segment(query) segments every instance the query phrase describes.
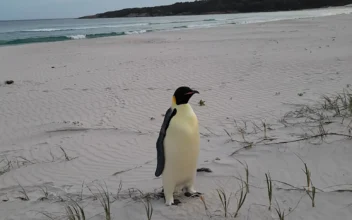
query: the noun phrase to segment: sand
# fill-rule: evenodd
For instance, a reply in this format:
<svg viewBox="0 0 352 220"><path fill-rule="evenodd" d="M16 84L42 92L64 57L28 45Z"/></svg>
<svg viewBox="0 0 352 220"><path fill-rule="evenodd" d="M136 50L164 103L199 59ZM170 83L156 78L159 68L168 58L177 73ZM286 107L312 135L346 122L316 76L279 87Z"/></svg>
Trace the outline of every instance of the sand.
<svg viewBox="0 0 352 220"><path fill-rule="evenodd" d="M198 173L195 187L204 194L207 210L199 198L178 197L183 203L179 206L165 207L163 199L152 198L151 203L154 209L152 219L217 219L224 219L224 212L216 190L222 188L232 197L228 215L232 215L236 210L240 187L240 178L246 180L245 169L238 161L249 165L249 193L236 219L278 219L276 209L284 210L285 219L351 220L352 211L351 176L352 164L352 142L345 137L328 135L322 142L319 138L280 144L279 142L298 139L305 135L311 136L318 133L317 123L308 123L305 117L299 119L286 117L287 122L281 120L287 112L297 109L294 104L311 105L321 100L321 96L341 92L352 83L352 15L339 15L326 17L292 20L172 32L150 33L141 35L4 47L0 48L0 81L15 80L13 85L0 85L0 162L0 220L18 220L49 219L40 212L63 217L65 213L64 205L70 196L84 207L87 219L105 219L102 207L87 188L105 184L111 194L111 219L126 220L147 219L144 207L133 188L149 193L160 192L161 178L155 178L156 156L155 144L165 111L170 106L172 94L178 86L187 85L200 91L190 102L199 119L201 136L201 148L199 167L209 167L213 173ZM331 117L329 122L324 121L323 126L328 132L348 135L348 130L352 130L351 118ZM307 184L303 163L299 158L306 162L311 174L312 182L317 189L314 208L305 188ZM272 179L273 194L272 209L268 210L268 196L265 175L269 171ZM23 200L20 184L27 192L29 200ZM198 104L200 100L206 101L204 107ZM46 197L42 189L48 193Z"/></svg>

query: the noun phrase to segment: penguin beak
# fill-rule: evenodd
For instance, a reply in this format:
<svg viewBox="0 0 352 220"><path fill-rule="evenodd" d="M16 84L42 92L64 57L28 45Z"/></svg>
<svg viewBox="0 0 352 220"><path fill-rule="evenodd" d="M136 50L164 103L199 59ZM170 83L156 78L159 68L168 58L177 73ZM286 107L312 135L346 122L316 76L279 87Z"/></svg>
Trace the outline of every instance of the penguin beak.
<svg viewBox="0 0 352 220"><path fill-rule="evenodd" d="M192 90L191 92L186 93L186 95L192 95L196 93L198 94L200 93L196 90Z"/></svg>

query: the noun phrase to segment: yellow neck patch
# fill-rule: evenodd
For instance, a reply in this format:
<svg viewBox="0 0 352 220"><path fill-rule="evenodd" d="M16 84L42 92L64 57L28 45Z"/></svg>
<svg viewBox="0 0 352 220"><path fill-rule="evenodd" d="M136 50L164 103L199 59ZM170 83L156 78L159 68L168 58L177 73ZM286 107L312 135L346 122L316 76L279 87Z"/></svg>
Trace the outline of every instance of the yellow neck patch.
<svg viewBox="0 0 352 220"><path fill-rule="evenodd" d="M172 98L172 106L175 106L176 104L176 99L174 95Z"/></svg>

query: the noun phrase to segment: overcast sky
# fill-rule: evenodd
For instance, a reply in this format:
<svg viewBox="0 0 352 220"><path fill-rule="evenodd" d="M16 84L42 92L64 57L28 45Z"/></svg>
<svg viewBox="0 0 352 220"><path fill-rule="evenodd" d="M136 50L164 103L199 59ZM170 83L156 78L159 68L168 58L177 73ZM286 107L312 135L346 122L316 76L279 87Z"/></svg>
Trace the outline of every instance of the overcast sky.
<svg viewBox="0 0 352 220"><path fill-rule="evenodd" d="M182 1L172 0L0 0L0 20L11 20L32 19L55 18L75 18L81 16L94 14L112 10L114 10L132 7L139 7L169 4ZM181 0L186 1L188 0Z"/></svg>

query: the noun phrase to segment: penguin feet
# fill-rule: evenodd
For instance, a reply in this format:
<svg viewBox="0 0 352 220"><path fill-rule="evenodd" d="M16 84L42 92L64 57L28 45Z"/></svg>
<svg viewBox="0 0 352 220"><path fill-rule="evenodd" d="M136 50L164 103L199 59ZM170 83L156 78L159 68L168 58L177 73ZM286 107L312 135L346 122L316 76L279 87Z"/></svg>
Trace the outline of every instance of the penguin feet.
<svg viewBox="0 0 352 220"><path fill-rule="evenodd" d="M162 191L158 193L157 194L158 197L160 198L164 198L165 200L164 189L162 189Z"/></svg>
<svg viewBox="0 0 352 220"><path fill-rule="evenodd" d="M182 203L181 202L179 199L174 199L173 202L171 201L165 203L167 207L168 206L172 206L170 205L176 206Z"/></svg>
<svg viewBox="0 0 352 220"><path fill-rule="evenodd" d="M174 203L173 201L172 205L176 205L176 206L181 203L181 201L177 199L174 199Z"/></svg>
<svg viewBox="0 0 352 220"><path fill-rule="evenodd" d="M190 192L186 192L183 194L187 197L200 197L202 194L203 193L197 192L192 193Z"/></svg>

